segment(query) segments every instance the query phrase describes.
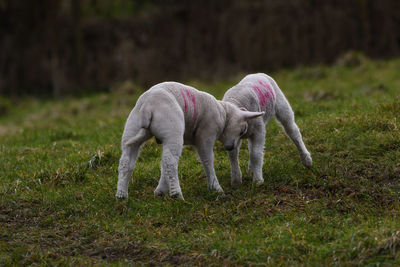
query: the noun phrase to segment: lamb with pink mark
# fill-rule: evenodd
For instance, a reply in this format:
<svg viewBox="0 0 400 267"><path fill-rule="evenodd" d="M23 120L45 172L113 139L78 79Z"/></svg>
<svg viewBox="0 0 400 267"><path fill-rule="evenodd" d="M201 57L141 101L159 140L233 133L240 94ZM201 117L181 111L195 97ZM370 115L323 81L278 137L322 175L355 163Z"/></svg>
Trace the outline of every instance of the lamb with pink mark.
<svg viewBox="0 0 400 267"><path fill-rule="evenodd" d="M241 109L256 112L264 112L264 115L248 122L248 129L241 139L248 139L248 147L250 156L248 165L249 171L253 173L253 183L258 185L264 182L262 171L263 160L266 130L265 128L270 118L274 116L282 125L286 133L295 144L299 152L301 160L304 166L311 168L313 164L311 156L305 146L299 129L294 120L294 113L289 103L275 81L269 76L262 73L248 75L244 78L236 85L227 91L223 97L223 101L231 103ZM240 145L240 139L238 144L228 152L231 166L231 181L233 187L239 187L242 181L242 176L238 161L238 157Z"/></svg>
<svg viewBox="0 0 400 267"><path fill-rule="evenodd" d="M178 177L178 162L184 145L192 145L196 148L206 174L208 189L214 191L223 192L215 173L213 147L216 141L220 140L228 151L236 146L247 125L248 121L264 115L264 112L254 112L244 111L229 102L218 101L211 95L186 85L174 82L165 82L154 86L141 95L126 121L121 144L122 154L119 162L116 198L123 198L128 197L128 186L141 146L149 139L154 136L163 147L161 167L161 176L157 187L154 192L156 196L161 196L169 192L170 196L183 199L182 193Z"/></svg>

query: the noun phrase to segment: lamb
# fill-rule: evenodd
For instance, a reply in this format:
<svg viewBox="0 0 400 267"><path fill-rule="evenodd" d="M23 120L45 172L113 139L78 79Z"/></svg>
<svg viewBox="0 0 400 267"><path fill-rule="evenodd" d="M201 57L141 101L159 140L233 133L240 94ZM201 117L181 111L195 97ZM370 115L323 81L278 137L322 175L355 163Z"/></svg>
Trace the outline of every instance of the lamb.
<svg viewBox="0 0 400 267"><path fill-rule="evenodd" d="M161 196L169 191L170 196L184 200L178 178L178 162L184 145L192 145L196 148L206 174L208 189L214 191L223 192L216 176L213 164L214 160L213 147L216 141L220 140L227 150L233 149L238 142L241 135L245 134L247 121L262 116L265 112L256 112L242 111L234 105L228 102L218 101L211 95L186 85L174 82L164 82L154 86L140 96L135 106L127 119L122 137L121 147L122 153L119 163L118 172L117 198L128 198L128 186L130 177L134 169L141 145L154 135L157 142L163 145L161 169L161 176L157 187L153 193L157 196Z"/></svg>
<svg viewBox="0 0 400 267"><path fill-rule="evenodd" d="M294 114L290 105L275 81L269 76L262 73L246 75L239 83L227 91L223 97L223 101L230 103L243 110L265 112L263 116L248 122L248 129L245 135L240 138L244 139L248 139L249 159L248 169L253 175L253 183L259 185L264 182L262 171L264 148L266 131L265 127L271 117L275 116L277 120L281 123L286 133L295 144L299 152L302 163L305 166L311 168L313 164L311 156L304 144L299 129L294 120ZM233 187L241 186L242 176L238 161L238 156L240 145L240 140L238 144L233 150L228 152L231 168L231 183Z"/></svg>

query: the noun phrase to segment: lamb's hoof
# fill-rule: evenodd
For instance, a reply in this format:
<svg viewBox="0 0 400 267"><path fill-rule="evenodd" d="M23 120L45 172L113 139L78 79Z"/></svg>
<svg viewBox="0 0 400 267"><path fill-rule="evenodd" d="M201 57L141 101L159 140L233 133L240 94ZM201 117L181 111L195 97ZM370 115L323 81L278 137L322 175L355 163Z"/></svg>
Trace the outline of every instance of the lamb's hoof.
<svg viewBox="0 0 400 267"><path fill-rule="evenodd" d="M307 155L303 155L301 158L302 163L305 167L310 168L313 166L313 162L310 154L306 154Z"/></svg>
<svg viewBox="0 0 400 267"><path fill-rule="evenodd" d="M256 184L254 185L259 186L263 184L264 183L264 179L262 178L258 178L260 179L255 179L253 180L253 184Z"/></svg>
<svg viewBox="0 0 400 267"><path fill-rule="evenodd" d="M164 192L155 190L154 193L155 196L158 197L162 197L166 194Z"/></svg>
<svg viewBox="0 0 400 267"><path fill-rule="evenodd" d="M209 187L209 191L213 192L222 193L223 195L224 191L220 185L217 186Z"/></svg>
<svg viewBox="0 0 400 267"><path fill-rule="evenodd" d="M117 191L116 195L115 195L117 199L124 199L128 198L128 192L120 190L117 190Z"/></svg>
<svg viewBox="0 0 400 267"><path fill-rule="evenodd" d="M230 196L223 193L221 194L220 194L216 197L216 201L222 201L227 200L231 198Z"/></svg>
<svg viewBox="0 0 400 267"><path fill-rule="evenodd" d="M214 190L219 193L224 194L224 191L220 185L217 189Z"/></svg>
<svg viewBox="0 0 400 267"><path fill-rule="evenodd" d="M170 197L173 198L180 199L184 201L184 200L183 196L181 192L177 192L177 193L170 194Z"/></svg>
<svg viewBox="0 0 400 267"><path fill-rule="evenodd" d="M166 193L168 191L162 190L157 188L156 190L155 188L154 195L158 197L163 197Z"/></svg>

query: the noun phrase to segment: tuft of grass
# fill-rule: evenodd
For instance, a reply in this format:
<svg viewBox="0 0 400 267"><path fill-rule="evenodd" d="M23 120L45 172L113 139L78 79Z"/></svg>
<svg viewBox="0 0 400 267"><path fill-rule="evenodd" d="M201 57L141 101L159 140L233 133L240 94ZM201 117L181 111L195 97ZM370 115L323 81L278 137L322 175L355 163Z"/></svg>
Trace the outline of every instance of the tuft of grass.
<svg viewBox="0 0 400 267"><path fill-rule="evenodd" d="M137 86L111 94L102 94L60 101L25 98L15 103L1 98L0 122L0 265L126 265L270 265L398 265L400 261L399 209L400 205L400 120L400 80L398 76L400 60L371 61L354 53L345 56L334 66L303 67L293 70L283 70L272 74L286 95L293 108L306 145L312 154L315 165L312 169L305 169L301 164L295 147L275 121L268 124L263 170L265 184L258 187L251 185L251 174L247 172L248 154L246 140L240 150L240 164L243 174L243 186L239 189L231 189L229 161L222 145L217 143L214 149L216 173L225 192L224 196L207 191L204 172L195 151L189 147L184 148L179 165L179 176L186 202L167 197L159 198L152 196L160 175L161 146L152 139L143 147L129 186L129 199L121 201L115 199L120 140L125 121L136 100L142 92ZM198 81L188 83L221 99L226 90L237 82L239 78L234 81L220 81L212 84Z"/></svg>

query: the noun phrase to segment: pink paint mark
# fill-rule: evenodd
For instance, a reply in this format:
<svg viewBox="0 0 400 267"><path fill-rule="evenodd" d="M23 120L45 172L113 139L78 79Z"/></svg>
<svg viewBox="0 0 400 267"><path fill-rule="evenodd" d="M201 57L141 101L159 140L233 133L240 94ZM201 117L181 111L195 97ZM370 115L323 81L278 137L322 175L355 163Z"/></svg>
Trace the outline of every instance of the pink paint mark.
<svg viewBox="0 0 400 267"><path fill-rule="evenodd" d="M271 98L274 98L275 96L274 92L270 85L267 82L260 80L257 82L262 86L254 85L252 86L253 90L257 93L260 103L260 104L263 109L270 100L271 102Z"/></svg>
<svg viewBox="0 0 400 267"><path fill-rule="evenodd" d="M274 92L269 83L265 82L266 81L259 80L259 82L262 86L266 88L272 97L276 97L275 96Z"/></svg>
<svg viewBox="0 0 400 267"><path fill-rule="evenodd" d="M189 89L185 89L185 91L188 97L191 101L193 105L193 120L194 122L197 118L197 108L195 96Z"/></svg>
<svg viewBox="0 0 400 267"><path fill-rule="evenodd" d="M181 95L184 101L184 112L186 113L188 108L187 103L187 101L184 93L183 90L180 90Z"/></svg>
<svg viewBox="0 0 400 267"><path fill-rule="evenodd" d="M269 95L270 94L258 86L257 85L253 85L252 87L255 92L257 93L260 103L261 107L265 107L266 104L268 99L270 98Z"/></svg>

